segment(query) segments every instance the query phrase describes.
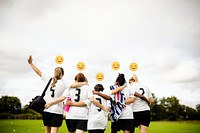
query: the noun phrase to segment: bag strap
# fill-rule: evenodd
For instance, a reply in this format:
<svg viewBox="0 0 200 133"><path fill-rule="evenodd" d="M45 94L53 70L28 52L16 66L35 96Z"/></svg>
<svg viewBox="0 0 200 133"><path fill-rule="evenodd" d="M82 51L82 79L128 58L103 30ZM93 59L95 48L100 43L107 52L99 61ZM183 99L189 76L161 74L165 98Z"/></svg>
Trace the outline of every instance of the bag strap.
<svg viewBox="0 0 200 133"><path fill-rule="evenodd" d="M41 96L44 97L47 89L48 89L50 83L52 79L51 77L43 92Z"/></svg>

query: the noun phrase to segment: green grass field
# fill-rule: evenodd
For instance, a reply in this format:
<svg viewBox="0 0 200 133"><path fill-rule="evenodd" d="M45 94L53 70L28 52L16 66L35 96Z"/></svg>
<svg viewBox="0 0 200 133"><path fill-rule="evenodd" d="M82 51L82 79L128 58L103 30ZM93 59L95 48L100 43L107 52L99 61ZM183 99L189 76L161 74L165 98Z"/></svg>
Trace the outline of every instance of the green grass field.
<svg viewBox="0 0 200 133"><path fill-rule="evenodd" d="M200 133L200 121L187 121L177 122L161 121L157 121L155 122L151 122L148 133ZM42 120L0 120L0 133L44 133L44 130ZM67 129L65 123L65 121L64 120L62 126L59 130L59 133L67 133ZM110 133L110 121L108 124L108 128L106 129L105 133ZM138 129L137 127L135 133L139 133ZM122 132L123 131L119 132L122 133Z"/></svg>

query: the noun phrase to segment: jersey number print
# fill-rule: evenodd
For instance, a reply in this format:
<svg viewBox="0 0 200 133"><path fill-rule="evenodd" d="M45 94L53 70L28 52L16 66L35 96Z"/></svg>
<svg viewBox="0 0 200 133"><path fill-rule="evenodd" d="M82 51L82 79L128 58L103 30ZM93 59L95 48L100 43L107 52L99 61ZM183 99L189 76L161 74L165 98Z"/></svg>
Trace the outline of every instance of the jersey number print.
<svg viewBox="0 0 200 133"><path fill-rule="evenodd" d="M100 98L96 98L97 102L98 100L101 105L102 103ZM97 109L99 113L101 110L101 108L100 108Z"/></svg>
<svg viewBox="0 0 200 133"><path fill-rule="evenodd" d="M80 100L81 89L77 88L76 87L76 91L74 100L75 102L79 102Z"/></svg>
<svg viewBox="0 0 200 133"><path fill-rule="evenodd" d="M51 97L52 97L53 99L54 95L55 90L51 88L50 87L50 91L52 91Z"/></svg>
<svg viewBox="0 0 200 133"><path fill-rule="evenodd" d="M142 94L143 96L145 92L143 88L140 88L141 92L142 90Z"/></svg>

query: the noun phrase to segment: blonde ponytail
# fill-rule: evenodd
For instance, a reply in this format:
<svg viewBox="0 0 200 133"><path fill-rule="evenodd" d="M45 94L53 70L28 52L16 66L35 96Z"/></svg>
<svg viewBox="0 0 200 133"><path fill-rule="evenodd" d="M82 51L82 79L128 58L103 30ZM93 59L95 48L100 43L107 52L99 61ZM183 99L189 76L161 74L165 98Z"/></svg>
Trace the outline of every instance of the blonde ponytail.
<svg viewBox="0 0 200 133"><path fill-rule="evenodd" d="M53 83L51 85L52 88L56 86L55 84L57 83L57 80L61 79L63 77L64 73L64 71L62 67L58 67L56 68L55 68L53 80Z"/></svg>

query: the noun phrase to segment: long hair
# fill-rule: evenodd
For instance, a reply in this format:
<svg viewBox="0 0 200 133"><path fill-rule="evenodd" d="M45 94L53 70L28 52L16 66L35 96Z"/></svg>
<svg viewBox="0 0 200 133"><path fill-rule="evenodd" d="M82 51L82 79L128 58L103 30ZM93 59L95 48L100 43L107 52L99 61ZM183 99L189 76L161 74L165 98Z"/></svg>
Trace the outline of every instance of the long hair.
<svg viewBox="0 0 200 133"><path fill-rule="evenodd" d="M87 80L87 79L83 73L78 73L75 77L75 81L80 82L86 82Z"/></svg>
<svg viewBox="0 0 200 133"><path fill-rule="evenodd" d="M116 84L120 86L123 86L126 82L124 74L120 74L120 72L116 80Z"/></svg>
<svg viewBox="0 0 200 133"><path fill-rule="evenodd" d="M62 78L64 75L64 69L61 67L56 67L54 71L54 75L52 85L51 83L51 87L55 87L55 84L58 82L56 81L62 79Z"/></svg>

